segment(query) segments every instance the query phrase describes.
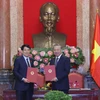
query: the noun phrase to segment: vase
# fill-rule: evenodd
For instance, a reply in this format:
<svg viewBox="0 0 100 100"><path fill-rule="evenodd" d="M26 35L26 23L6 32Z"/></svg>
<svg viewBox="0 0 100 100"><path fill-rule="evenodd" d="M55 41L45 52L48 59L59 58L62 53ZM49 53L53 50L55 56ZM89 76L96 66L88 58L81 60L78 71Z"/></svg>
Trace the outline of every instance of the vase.
<svg viewBox="0 0 100 100"><path fill-rule="evenodd" d="M77 69L76 68L72 68L71 67L70 72L77 72Z"/></svg>
<svg viewBox="0 0 100 100"><path fill-rule="evenodd" d="M78 73L83 74L84 70L83 65L79 65L79 66L77 70Z"/></svg>

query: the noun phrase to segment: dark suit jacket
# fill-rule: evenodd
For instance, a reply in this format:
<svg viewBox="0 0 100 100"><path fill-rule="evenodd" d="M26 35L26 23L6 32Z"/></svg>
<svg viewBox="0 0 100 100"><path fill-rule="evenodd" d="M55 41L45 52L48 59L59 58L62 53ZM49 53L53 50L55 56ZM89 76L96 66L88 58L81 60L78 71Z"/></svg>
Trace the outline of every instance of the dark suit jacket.
<svg viewBox="0 0 100 100"><path fill-rule="evenodd" d="M13 73L14 73L16 81L15 84L15 89L18 90L22 91L26 90L30 88L31 89L33 89L33 85L35 84L31 83L24 83L22 80L23 77L26 78L27 70L27 65L23 56L19 56L21 57L16 58L14 65ZM33 67L33 60L34 59L30 58L31 67Z"/></svg>
<svg viewBox="0 0 100 100"><path fill-rule="evenodd" d="M58 81L56 82L52 82L52 89L55 90L55 89L58 90L69 90L69 84L68 75L70 71L70 59L62 55L59 60L56 67L56 76L58 79ZM55 62L55 58L51 59L50 65L54 65Z"/></svg>

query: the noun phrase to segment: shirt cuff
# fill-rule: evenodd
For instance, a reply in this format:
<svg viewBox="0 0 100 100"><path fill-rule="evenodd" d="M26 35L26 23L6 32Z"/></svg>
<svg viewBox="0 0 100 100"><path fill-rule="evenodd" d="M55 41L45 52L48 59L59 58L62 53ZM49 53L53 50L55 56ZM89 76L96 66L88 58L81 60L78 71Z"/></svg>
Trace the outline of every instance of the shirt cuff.
<svg viewBox="0 0 100 100"><path fill-rule="evenodd" d="M22 80L23 82L25 78L22 78Z"/></svg>

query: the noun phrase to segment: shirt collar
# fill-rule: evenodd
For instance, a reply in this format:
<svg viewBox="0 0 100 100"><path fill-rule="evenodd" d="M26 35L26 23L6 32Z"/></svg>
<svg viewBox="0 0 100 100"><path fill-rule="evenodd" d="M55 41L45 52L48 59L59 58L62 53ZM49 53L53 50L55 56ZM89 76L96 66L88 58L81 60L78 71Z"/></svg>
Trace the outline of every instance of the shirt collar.
<svg viewBox="0 0 100 100"><path fill-rule="evenodd" d="M29 57L27 57L23 55L23 56L25 60L28 59L29 61Z"/></svg>
<svg viewBox="0 0 100 100"><path fill-rule="evenodd" d="M62 54L58 55L60 56L56 56L56 58L60 59L60 58Z"/></svg>

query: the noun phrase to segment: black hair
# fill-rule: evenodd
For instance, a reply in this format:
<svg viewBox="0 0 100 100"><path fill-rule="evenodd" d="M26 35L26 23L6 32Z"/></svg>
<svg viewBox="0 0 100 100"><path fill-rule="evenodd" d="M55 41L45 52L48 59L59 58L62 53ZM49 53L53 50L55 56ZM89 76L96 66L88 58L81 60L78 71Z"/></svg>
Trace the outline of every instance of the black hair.
<svg viewBox="0 0 100 100"><path fill-rule="evenodd" d="M24 50L24 47L26 47L30 49L32 48L27 44L25 44L21 46L21 50Z"/></svg>

